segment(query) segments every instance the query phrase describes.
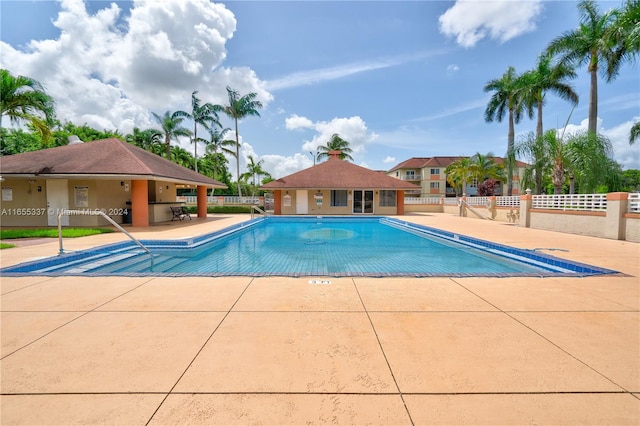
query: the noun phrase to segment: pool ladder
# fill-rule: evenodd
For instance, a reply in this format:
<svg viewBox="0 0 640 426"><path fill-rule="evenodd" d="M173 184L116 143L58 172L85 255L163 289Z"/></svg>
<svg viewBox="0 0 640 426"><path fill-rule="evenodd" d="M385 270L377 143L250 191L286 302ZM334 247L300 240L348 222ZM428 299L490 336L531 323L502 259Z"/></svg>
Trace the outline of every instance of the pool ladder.
<svg viewBox="0 0 640 426"><path fill-rule="evenodd" d="M252 205L251 208L251 219L254 219L256 213L264 215L265 217L269 215L268 214L265 210L263 210L259 207Z"/></svg>
<svg viewBox="0 0 640 426"><path fill-rule="evenodd" d="M122 232L126 235L146 252L151 256L151 252L138 240L123 228L104 212L100 210L72 210L64 209L59 212L57 220L58 226L59 250L59 255L64 254L62 234L62 215L100 215Z"/></svg>

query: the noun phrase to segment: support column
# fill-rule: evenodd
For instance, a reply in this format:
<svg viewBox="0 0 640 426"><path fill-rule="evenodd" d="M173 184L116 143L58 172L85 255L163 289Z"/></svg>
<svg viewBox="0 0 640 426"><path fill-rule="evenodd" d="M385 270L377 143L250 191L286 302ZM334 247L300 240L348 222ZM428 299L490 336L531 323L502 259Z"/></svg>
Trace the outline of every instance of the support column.
<svg viewBox="0 0 640 426"><path fill-rule="evenodd" d="M282 213L282 191L280 190L275 190L274 193L274 215L281 215Z"/></svg>
<svg viewBox="0 0 640 426"><path fill-rule="evenodd" d="M397 209L396 214L399 215L404 215L404 202L405 192L401 190L399 190L395 193L397 193L397 197L396 202Z"/></svg>
<svg viewBox="0 0 640 426"><path fill-rule="evenodd" d="M628 201L628 193L624 192L617 192L613 193L608 193L606 197L607 201L606 218L604 230L604 234L605 238L620 240L625 240L625 231L623 216L627 211Z"/></svg>
<svg viewBox="0 0 640 426"><path fill-rule="evenodd" d="M207 218L207 197L206 195L207 187L203 186L197 186L197 197L196 201L197 205L197 216L200 218Z"/></svg>
<svg viewBox="0 0 640 426"><path fill-rule="evenodd" d="M532 196L527 189L527 195L520 195L520 204L519 227L530 227L530 213L532 202Z"/></svg>
<svg viewBox="0 0 640 426"><path fill-rule="evenodd" d="M132 227L149 227L148 182L145 180L131 180L131 194L132 202L131 206L132 210Z"/></svg>

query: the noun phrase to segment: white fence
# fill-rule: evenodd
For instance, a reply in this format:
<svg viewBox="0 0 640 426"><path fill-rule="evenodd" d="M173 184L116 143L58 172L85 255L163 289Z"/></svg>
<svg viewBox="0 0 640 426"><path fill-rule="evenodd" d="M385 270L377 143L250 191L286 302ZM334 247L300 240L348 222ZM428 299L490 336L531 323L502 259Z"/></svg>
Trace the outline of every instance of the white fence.
<svg viewBox="0 0 640 426"><path fill-rule="evenodd" d="M607 207L607 194L560 194L556 195L534 195L532 198L532 209L538 209L561 210L601 211L606 211Z"/></svg>
<svg viewBox="0 0 640 426"><path fill-rule="evenodd" d="M500 197L496 197L496 206L501 207L516 207L520 206L520 196L498 196Z"/></svg>
<svg viewBox="0 0 640 426"><path fill-rule="evenodd" d="M628 213L631 213L640 214L640 193L629 193L628 198Z"/></svg>
<svg viewBox="0 0 640 426"><path fill-rule="evenodd" d="M409 204L413 205L418 204L429 204L434 205L432 204L438 205L441 203L442 197L406 197L405 200L405 204Z"/></svg>

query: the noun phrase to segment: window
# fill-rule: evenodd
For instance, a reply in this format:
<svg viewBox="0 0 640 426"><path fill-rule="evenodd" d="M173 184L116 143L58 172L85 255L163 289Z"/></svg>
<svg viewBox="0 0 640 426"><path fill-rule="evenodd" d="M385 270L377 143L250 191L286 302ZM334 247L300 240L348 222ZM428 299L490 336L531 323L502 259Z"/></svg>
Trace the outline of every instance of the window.
<svg viewBox="0 0 640 426"><path fill-rule="evenodd" d="M433 175L439 175L440 173L440 169L438 168L431 168L430 170L430 174Z"/></svg>
<svg viewBox="0 0 640 426"><path fill-rule="evenodd" d="M381 190L380 193L380 198L379 205L382 207L395 207L396 205L396 191L394 190Z"/></svg>
<svg viewBox="0 0 640 426"><path fill-rule="evenodd" d="M331 206L334 207L343 206L347 206L347 190L332 190L331 193Z"/></svg>
<svg viewBox="0 0 640 426"><path fill-rule="evenodd" d="M415 171L413 170L407 170L409 171L405 171L405 179L408 180L415 180Z"/></svg>
<svg viewBox="0 0 640 426"><path fill-rule="evenodd" d="M430 188L433 189L439 189L440 187L440 182L430 182Z"/></svg>

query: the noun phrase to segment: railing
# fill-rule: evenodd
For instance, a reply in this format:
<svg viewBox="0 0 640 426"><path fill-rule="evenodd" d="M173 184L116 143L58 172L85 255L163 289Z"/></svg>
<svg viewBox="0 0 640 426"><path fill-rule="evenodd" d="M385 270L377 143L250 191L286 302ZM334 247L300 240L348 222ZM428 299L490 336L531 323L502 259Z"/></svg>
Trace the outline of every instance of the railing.
<svg viewBox="0 0 640 426"><path fill-rule="evenodd" d="M243 205L256 205L260 204L260 196L245 196L241 197L235 196L207 196L207 201L206 201L208 205L219 204L221 197L224 204ZM179 196L175 198L177 202L189 204L197 204L197 196Z"/></svg>
<svg viewBox="0 0 640 426"><path fill-rule="evenodd" d="M139 241L101 210L70 210L62 209L58 214L57 222L58 220L59 255L64 253L63 245L62 232L62 219L61 221L63 215L100 215L122 232L126 235L134 242L150 255L151 253L148 248L147 248Z"/></svg>
<svg viewBox="0 0 640 426"><path fill-rule="evenodd" d="M606 211L607 203L606 194L560 194L556 195L536 195L532 196L532 209L538 209L565 210L594 211Z"/></svg>
<svg viewBox="0 0 640 426"><path fill-rule="evenodd" d="M628 213L631 213L640 214L640 193L629 193L628 196Z"/></svg>
<svg viewBox="0 0 640 426"><path fill-rule="evenodd" d="M405 204L432 204L438 205L441 203L442 197L405 197L405 201L404 199Z"/></svg>
<svg viewBox="0 0 640 426"><path fill-rule="evenodd" d="M488 202L489 202L490 198L485 196L479 196L477 197L468 197L464 200L466 200L466 204L472 206L487 206Z"/></svg>
<svg viewBox="0 0 640 426"><path fill-rule="evenodd" d="M520 205L520 196L499 196L497 197L496 198L496 206L501 207L519 207Z"/></svg>
<svg viewBox="0 0 640 426"><path fill-rule="evenodd" d="M260 208L254 205L252 205L251 208L251 219L254 219L256 213L261 214L265 216L268 216L268 213Z"/></svg>
<svg viewBox="0 0 640 426"><path fill-rule="evenodd" d="M445 197L443 203L445 205L457 205L458 203L458 198L454 197Z"/></svg>

